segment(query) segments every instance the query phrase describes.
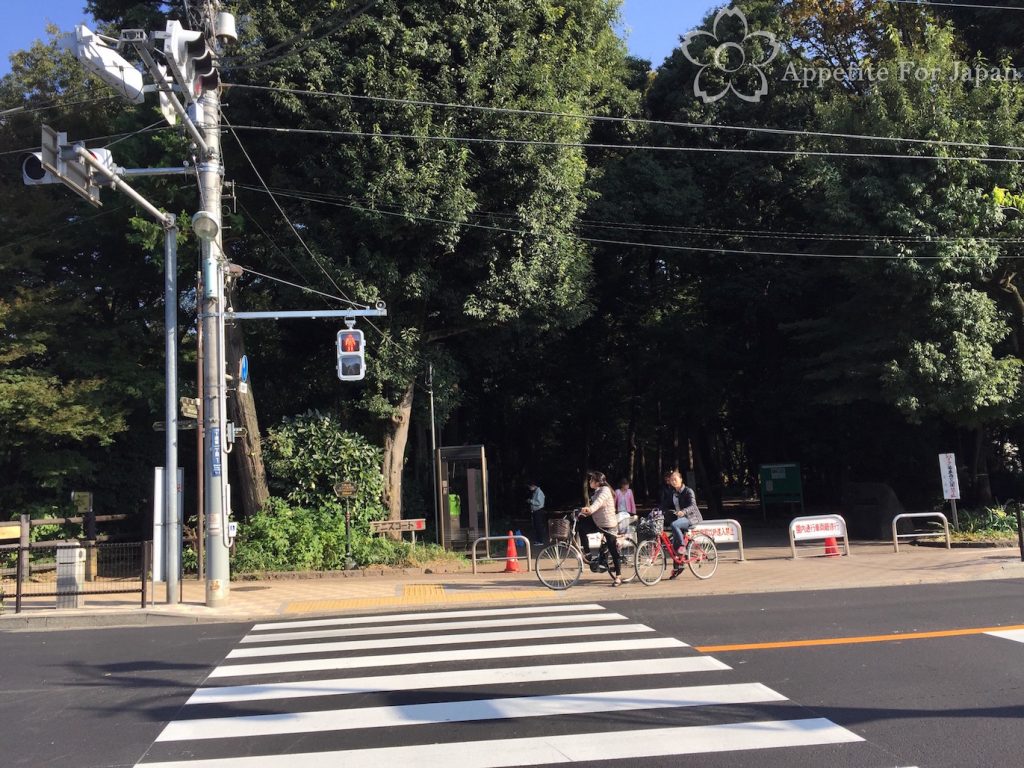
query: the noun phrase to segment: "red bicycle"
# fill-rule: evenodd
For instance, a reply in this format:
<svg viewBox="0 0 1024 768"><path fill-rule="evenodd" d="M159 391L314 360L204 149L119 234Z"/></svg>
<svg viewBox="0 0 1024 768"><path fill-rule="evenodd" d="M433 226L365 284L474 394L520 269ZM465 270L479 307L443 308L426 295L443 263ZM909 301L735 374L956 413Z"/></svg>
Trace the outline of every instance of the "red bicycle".
<svg viewBox="0 0 1024 768"><path fill-rule="evenodd" d="M698 579L708 579L716 573L718 562L717 547L711 537L701 532L686 531L683 542L683 554L678 554L668 533L663 529L657 537L640 542L636 549L635 568L638 579L646 585L654 585L662 579L670 557L674 565L671 578L675 578L687 566Z"/></svg>

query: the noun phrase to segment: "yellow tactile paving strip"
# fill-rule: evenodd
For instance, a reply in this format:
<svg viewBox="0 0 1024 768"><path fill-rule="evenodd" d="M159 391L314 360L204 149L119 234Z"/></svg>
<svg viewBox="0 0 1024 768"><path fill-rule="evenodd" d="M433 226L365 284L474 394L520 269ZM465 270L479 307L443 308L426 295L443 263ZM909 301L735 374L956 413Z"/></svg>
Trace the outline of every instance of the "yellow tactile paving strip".
<svg viewBox="0 0 1024 768"><path fill-rule="evenodd" d="M443 585L427 584L403 585L402 595L345 599L310 600L289 602L282 612L286 614L386 607L398 607L419 606L431 604L452 604L478 602L484 597L489 601L506 601L535 600L554 597L556 593L545 589L489 590L483 595L475 590L463 590L447 591Z"/></svg>

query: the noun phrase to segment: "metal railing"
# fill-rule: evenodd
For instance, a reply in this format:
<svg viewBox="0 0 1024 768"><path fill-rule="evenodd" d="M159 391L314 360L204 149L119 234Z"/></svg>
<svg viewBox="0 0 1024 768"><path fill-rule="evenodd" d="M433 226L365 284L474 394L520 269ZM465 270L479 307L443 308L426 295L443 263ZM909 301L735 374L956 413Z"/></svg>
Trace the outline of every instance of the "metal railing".
<svg viewBox="0 0 1024 768"><path fill-rule="evenodd" d="M525 558L527 573L531 570L532 559L531 544L528 537L521 535L503 536L493 536L477 538L473 543L472 548L472 555L473 573L477 575L477 567L478 563L477 554L477 547L480 542L506 541L510 540L521 541L525 544L526 552ZM517 555L513 557L491 557L489 550L487 559L498 561L510 561L514 559L518 561L520 559L517 547Z"/></svg>
<svg viewBox="0 0 1024 768"><path fill-rule="evenodd" d="M15 612L20 613L29 599L32 607L78 608L83 606L86 595L140 594L140 606L145 608L147 597L147 578L151 562L151 542L81 544L77 541L35 542L29 546L0 545L0 603L13 596L15 600ZM55 603L39 601L38 598L55 598Z"/></svg>
<svg viewBox="0 0 1024 768"><path fill-rule="evenodd" d="M899 552L899 539L926 538L945 536L947 549L951 549L951 539L948 520L942 512L926 512L924 513L904 513L896 515L893 519L892 524L893 541L895 552ZM911 518L938 518L942 521L943 530L919 531L902 534L897 534L897 525L900 520Z"/></svg>

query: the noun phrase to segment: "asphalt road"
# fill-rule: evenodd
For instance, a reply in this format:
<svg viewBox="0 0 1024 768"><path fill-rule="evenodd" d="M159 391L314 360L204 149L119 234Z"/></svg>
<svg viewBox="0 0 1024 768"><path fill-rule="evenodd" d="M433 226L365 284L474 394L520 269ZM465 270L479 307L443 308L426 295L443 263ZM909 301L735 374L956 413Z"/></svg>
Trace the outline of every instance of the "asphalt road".
<svg viewBox="0 0 1024 768"><path fill-rule="evenodd" d="M152 763L205 766L220 758L246 758L237 768L314 765L309 753L323 753L324 765L443 765L447 767L559 763L673 766L680 765L837 768L1018 766L1024 763L1024 633L1016 640L984 634L981 629L1024 624L1024 581L649 600L608 600L591 606L491 609L486 615L374 618L322 626L228 625L9 633L0 636L3 649L0 749L4 766L103 768Z"/></svg>

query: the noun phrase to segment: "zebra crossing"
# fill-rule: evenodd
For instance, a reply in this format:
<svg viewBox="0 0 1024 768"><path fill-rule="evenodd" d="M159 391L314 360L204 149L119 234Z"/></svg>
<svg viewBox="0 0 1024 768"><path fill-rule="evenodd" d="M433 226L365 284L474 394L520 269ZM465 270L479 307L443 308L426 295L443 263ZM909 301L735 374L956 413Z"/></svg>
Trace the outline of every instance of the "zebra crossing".
<svg viewBox="0 0 1024 768"><path fill-rule="evenodd" d="M1024 629L1012 629L1014 630L997 631L993 631L985 633L991 636L1014 641L1024 643Z"/></svg>
<svg viewBox="0 0 1024 768"><path fill-rule="evenodd" d="M496 768L850 744L862 738L825 718L808 717L782 695L760 683L739 681L726 663L597 604L447 611L257 623L186 702L175 720L167 724L138 766L148 768L283 768L287 766L403 767Z"/></svg>

